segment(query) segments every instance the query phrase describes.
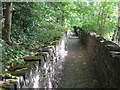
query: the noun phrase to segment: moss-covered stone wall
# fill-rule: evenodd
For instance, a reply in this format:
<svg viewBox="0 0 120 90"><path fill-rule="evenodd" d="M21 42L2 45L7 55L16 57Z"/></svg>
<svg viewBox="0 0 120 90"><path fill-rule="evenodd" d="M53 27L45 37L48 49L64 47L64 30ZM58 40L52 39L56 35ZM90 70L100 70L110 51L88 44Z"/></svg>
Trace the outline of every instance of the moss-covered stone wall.
<svg viewBox="0 0 120 90"><path fill-rule="evenodd" d="M59 40L57 44L49 46L46 47L42 52L38 52L35 56L25 56L24 59L26 63L26 65L21 66L17 66L13 68L13 71L11 71L11 74L17 77L16 79L6 79L6 83L8 81L11 83L5 84L2 85L3 89L9 89L16 90L16 88L22 88L20 89L25 88L52 88L54 83L55 69L57 67L58 61L62 58L61 54L62 56L62 50L63 46L61 44L65 41L61 39L62 40ZM13 81L15 82L10 82Z"/></svg>

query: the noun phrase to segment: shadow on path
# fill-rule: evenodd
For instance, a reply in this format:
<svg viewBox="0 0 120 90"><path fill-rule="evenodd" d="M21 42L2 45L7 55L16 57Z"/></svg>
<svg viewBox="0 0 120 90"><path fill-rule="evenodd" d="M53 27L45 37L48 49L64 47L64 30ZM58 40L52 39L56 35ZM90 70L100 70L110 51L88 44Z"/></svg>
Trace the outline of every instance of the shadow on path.
<svg viewBox="0 0 120 90"><path fill-rule="evenodd" d="M69 52L67 54L64 58L64 62L65 61L62 67L63 67L61 71L59 71L58 75L57 73L55 80L56 78L57 86L55 87L60 88L96 88L98 85L98 83L96 79L96 75L95 73L93 64L91 62L90 58L87 58L87 53L85 48L83 48L82 44L81 46L78 38L68 38L66 41L66 46L65 50Z"/></svg>

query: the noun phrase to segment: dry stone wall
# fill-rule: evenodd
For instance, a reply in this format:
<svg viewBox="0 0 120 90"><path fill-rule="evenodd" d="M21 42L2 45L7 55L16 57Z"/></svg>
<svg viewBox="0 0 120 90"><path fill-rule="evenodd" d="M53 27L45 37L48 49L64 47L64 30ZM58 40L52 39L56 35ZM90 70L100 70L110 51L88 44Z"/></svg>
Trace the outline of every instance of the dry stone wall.
<svg viewBox="0 0 120 90"><path fill-rule="evenodd" d="M43 54L43 58L38 59L36 62L37 63L35 63L31 66L28 68L32 68L28 71L26 71L24 75L18 77L20 78L15 82L10 84L8 88L12 90L17 90L19 87L19 89L26 88L53 88L55 86L54 79L55 73L55 69L60 61L61 60L64 47L64 40L59 40L59 43L58 44L53 46L49 46L49 47L48 51L44 52L42 52ZM31 61L27 60L29 61L27 62L32 62L32 59Z"/></svg>
<svg viewBox="0 0 120 90"><path fill-rule="evenodd" d="M100 87L103 88L116 88L120 87L120 47L116 44L111 41L109 41L103 38L98 35L94 34L96 33L89 32L85 32L81 31L79 34L80 41L87 49L87 54L90 59L91 57L91 61L92 61L95 68L96 73L98 76L98 78L97 78L100 84Z"/></svg>

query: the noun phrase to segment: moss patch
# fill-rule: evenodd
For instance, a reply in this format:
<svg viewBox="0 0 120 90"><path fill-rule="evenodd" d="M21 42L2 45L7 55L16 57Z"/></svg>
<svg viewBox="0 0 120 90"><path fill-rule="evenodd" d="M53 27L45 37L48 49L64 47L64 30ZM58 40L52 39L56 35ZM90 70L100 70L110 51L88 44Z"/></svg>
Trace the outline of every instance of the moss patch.
<svg viewBox="0 0 120 90"><path fill-rule="evenodd" d="M44 53L42 52L37 53L35 56L40 57L42 60Z"/></svg>
<svg viewBox="0 0 120 90"><path fill-rule="evenodd" d="M32 62L25 63L27 64L25 65L19 65L13 68L12 72L9 72L13 75L16 76L20 76L25 75L26 72L30 71L33 66L36 62L36 61Z"/></svg>
<svg viewBox="0 0 120 90"><path fill-rule="evenodd" d="M25 55L24 60L33 60L34 61L35 60L39 60L43 57L41 56L26 56Z"/></svg>
<svg viewBox="0 0 120 90"><path fill-rule="evenodd" d="M42 53L37 53L37 55L35 56L31 55L33 56L24 56L23 59L28 62L24 62L26 63L22 65L18 65L14 67L13 67L10 73L15 76L21 76L25 74L26 72L30 71L34 64L41 60L43 57L41 54Z"/></svg>
<svg viewBox="0 0 120 90"><path fill-rule="evenodd" d="M11 81L5 81L7 82L3 81L2 82L1 84L0 82L0 90L9 90L11 86L12 86L17 82L15 81L9 80Z"/></svg>
<svg viewBox="0 0 120 90"><path fill-rule="evenodd" d="M3 88L1 89L0 90L9 90L9 87L12 85L8 84L2 84L1 86L0 84L0 88Z"/></svg>
<svg viewBox="0 0 120 90"><path fill-rule="evenodd" d="M51 45L57 45L59 42L59 40L54 40L56 41L53 41Z"/></svg>

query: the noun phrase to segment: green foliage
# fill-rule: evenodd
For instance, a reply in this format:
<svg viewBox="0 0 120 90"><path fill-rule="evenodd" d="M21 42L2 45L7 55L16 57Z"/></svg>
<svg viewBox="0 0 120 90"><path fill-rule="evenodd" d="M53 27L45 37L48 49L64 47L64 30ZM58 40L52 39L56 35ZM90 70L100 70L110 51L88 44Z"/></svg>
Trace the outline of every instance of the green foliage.
<svg viewBox="0 0 120 90"><path fill-rule="evenodd" d="M64 27L61 26L56 24L46 24L48 23L41 25L37 31L37 33L36 37L37 41L40 41L41 43L48 44L53 43L51 42L63 36L63 33L61 32L64 32Z"/></svg>
<svg viewBox="0 0 120 90"><path fill-rule="evenodd" d="M78 26L85 30L86 31L90 31L95 32L98 34L102 33L101 32L101 28L100 28L103 24L104 28L104 37L108 39L113 33L116 28L118 22L116 14L117 11L116 6L117 8L117 3L112 2L108 3L102 2L104 3L90 2L38 2L30 3L25 2L23 3L13 3L13 12L12 25L11 38L13 45L18 46L16 47L7 45L4 41L5 40L1 40L3 47L3 61L2 59L4 70L7 68L8 70L16 65L25 63L21 58L26 55L37 46L50 45L56 42L56 40L57 40L62 37L64 32L68 30L68 27L70 30L72 26Z"/></svg>
<svg viewBox="0 0 120 90"><path fill-rule="evenodd" d="M11 46L10 46L7 44L2 40L1 41L3 50L2 48L2 60L3 68L1 69L6 70L4 69L10 70L12 67L17 65L18 64L24 64L24 61L22 60L21 59L23 55L27 53L23 48L24 47L15 48Z"/></svg>
<svg viewBox="0 0 120 90"><path fill-rule="evenodd" d="M96 34L101 34L101 28L103 25L104 29L104 35L103 35L106 39L106 34L107 36L109 32L109 36L110 34L111 36L114 31L118 23L117 8L117 4L119 3L113 2L104 2L100 3L96 2L73 2L75 3L70 3L70 5L69 9L70 7L69 11L70 9L68 16L69 14L69 19L70 25L74 26L78 26L83 28L86 31L90 31L98 33Z"/></svg>
<svg viewBox="0 0 120 90"><path fill-rule="evenodd" d="M38 46L48 45L52 44L57 40L63 36L63 32L66 31L65 27L61 25L61 19L55 20L59 17L62 17L56 15L57 13L55 8L50 6L54 5L52 4L46 3L42 2L44 3L13 3L13 10L12 27L11 38L13 45L14 46L10 46L3 41L5 40L1 40L3 47L3 56L2 54L3 60L2 58L3 66L3 70L9 70L13 67L20 64L25 64L24 60L22 60L23 56L27 55L32 50Z"/></svg>

